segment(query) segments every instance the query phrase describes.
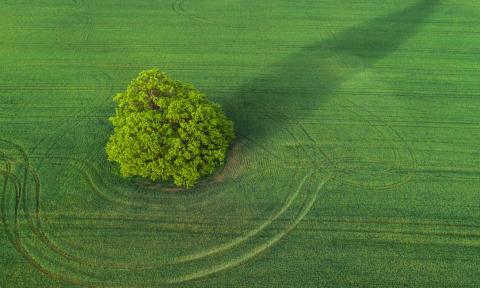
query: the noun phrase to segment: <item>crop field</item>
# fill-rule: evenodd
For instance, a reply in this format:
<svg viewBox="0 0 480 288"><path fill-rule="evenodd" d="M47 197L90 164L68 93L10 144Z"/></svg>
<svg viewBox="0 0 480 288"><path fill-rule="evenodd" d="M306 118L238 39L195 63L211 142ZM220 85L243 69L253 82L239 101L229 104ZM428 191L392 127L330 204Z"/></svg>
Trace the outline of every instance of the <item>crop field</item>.
<svg viewBox="0 0 480 288"><path fill-rule="evenodd" d="M400 287L480 287L480 2L463 0L296 0L134 0L37 0L2 0L0 10L0 287ZM192 189L180 192L120 178L114 165L106 160L105 145L113 129L108 119L114 112L113 96L124 89L139 71L155 67L167 72L172 78L188 82L222 105L235 124L236 136L224 167Z"/></svg>

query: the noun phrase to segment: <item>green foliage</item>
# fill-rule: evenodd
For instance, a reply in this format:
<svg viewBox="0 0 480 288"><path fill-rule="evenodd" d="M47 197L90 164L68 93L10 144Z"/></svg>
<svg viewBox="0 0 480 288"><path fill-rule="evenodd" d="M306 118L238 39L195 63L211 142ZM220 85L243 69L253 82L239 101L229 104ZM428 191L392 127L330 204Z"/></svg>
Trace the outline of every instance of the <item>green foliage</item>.
<svg viewBox="0 0 480 288"><path fill-rule="evenodd" d="M227 149L234 136L233 123L227 119L219 104L209 102L205 95L197 91L193 86L170 79L166 74L156 69L141 72L130 84L125 92L119 93L113 98L118 105L114 116L110 118L114 128L114 132L107 143L106 150L109 160L116 162L120 165L120 174L125 177L138 176L156 181L160 179L165 181L173 179L174 183L178 186L190 187L196 183L200 177L211 173L224 162Z"/></svg>

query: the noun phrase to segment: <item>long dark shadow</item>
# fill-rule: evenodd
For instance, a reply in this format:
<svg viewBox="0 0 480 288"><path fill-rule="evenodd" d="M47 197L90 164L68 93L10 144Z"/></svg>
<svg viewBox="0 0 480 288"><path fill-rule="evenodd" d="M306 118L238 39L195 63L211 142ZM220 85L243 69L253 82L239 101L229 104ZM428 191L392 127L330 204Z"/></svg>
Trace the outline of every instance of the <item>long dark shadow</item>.
<svg viewBox="0 0 480 288"><path fill-rule="evenodd" d="M254 138L258 141L264 140L279 129L283 129L287 121L291 121L306 116L332 96L337 88L345 81L393 52L417 32L441 0L421 0L413 5L394 13L371 20L359 26L347 30L330 39L305 47L285 60L275 65L278 69L269 75L255 79L240 88L238 92L224 103L226 111L235 122L238 133Z"/></svg>

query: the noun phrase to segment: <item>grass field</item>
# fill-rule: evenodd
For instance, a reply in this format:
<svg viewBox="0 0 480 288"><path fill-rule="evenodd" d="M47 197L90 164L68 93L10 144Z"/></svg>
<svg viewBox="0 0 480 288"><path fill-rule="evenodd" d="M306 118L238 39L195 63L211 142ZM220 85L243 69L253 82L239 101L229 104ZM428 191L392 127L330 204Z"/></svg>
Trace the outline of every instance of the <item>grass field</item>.
<svg viewBox="0 0 480 288"><path fill-rule="evenodd" d="M480 287L480 3L463 0L297 0L182 0L132 1L54 0L22 1L4 0L0 2L0 219L0 287L9 287L360 287L414 286L419 287ZM191 83L221 104L235 124L238 135L224 169L189 192L171 193L140 186L117 177L113 165L106 161L104 147L112 128L107 118L114 112L113 94L122 90L139 71L156 66L174 78Z"/></svg>

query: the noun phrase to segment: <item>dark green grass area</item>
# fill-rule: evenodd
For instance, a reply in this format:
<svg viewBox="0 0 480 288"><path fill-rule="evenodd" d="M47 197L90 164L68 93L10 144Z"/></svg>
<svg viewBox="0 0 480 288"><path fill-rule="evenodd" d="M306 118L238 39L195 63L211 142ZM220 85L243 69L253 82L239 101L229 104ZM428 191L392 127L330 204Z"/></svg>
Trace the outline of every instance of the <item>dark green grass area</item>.
<svg viewBox="0 0 480 288"><path fill-rule="evenodd" d="M4 1L0 3L0 214L0 287L373 287L475 287L480 285L480 111L479 5L471 1L456 0L362 1L260 1L246 0L70 1L43 0L39 1ZM116 176L114 166L106 161L104 146L112 129L107 119L114 111L113 97L141 70L157 66L177 79L192 83L222 105L234 121L238 135L223 169L188 192L167 192L143 187Z"/></svg>

